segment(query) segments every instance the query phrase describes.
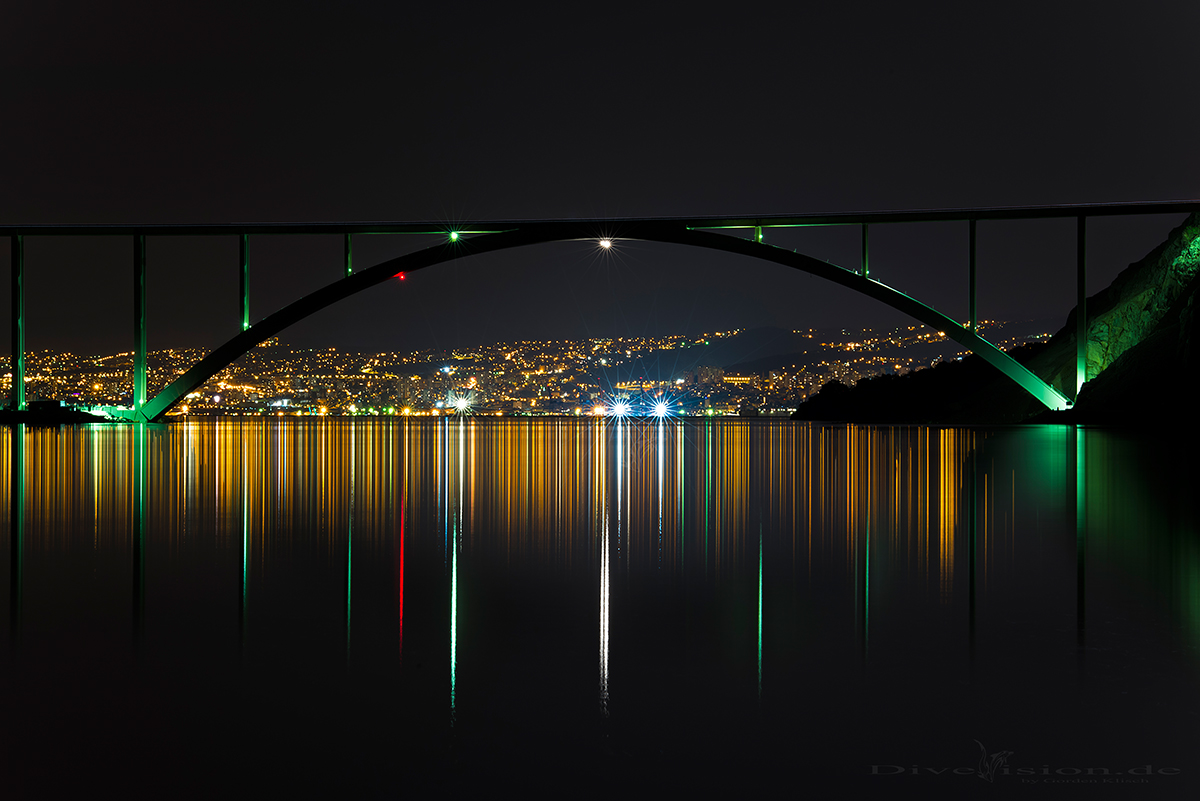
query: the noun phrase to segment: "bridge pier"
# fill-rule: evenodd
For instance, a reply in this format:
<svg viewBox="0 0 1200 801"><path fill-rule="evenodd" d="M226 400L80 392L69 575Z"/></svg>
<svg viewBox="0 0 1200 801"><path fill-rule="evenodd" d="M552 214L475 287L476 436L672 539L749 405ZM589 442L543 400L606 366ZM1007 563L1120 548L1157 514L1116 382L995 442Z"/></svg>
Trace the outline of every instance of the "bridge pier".
<svg viewBox="0 0 1200 801"><path fill-rule="evenodd" d="M248 234L242 233L239 238L239 283L241 330L246 330L250 327L249 308L248 245Z"/></svg>
<svg viewBox="0 0 1200 801"><path fill-rule="evenodd" d="M969 322L972 333L978 333L979 327L976 303L976 290L977 286L976 277L976 219L969 219Z"/></svg>
<svg viewBox="0 0 1200 801"><path fill-rule="evenodd" d="M147 342L145 320L145 238L144 234L139 233L134 235L133 316L134 351L133 404L135 415L139 414L146 401L147 383Z"/></svg>
<svg viewBox="0 0 1200 801"><path fill-rule="evenodd" d="M1074 400L1078 399L1079 391L1087 379L1086 369L1087 347L1086 279L1086 216L1080 214L1077 218L1077 278L1076 381Z"/></svg>
<svg viewBox="0 0 1200 801"><path fill-rule="evenodd" d="M25 407L24 369L25 331L24 280L24 236L17 234L10 236L11 244L11 262L10 266L11 284L11 373L10 408L14 411L23 411Z"/></svg>
<svg viewBox="0 0 1200 801"><path fill-rule="evenodd" d="M869 225L865 223L861 225L861 275L865 278L869 278L869 261L868 257L869 247Z"/></svg>

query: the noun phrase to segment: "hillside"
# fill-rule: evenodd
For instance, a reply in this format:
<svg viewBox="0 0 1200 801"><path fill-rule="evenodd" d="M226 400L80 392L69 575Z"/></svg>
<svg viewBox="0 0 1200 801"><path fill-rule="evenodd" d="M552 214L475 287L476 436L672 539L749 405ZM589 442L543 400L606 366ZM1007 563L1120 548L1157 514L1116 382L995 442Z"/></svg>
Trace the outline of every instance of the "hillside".
<svg viewBox="0 0 1200 801"><path fill-rule="evenodd" d="M1087 299L1087 380L1074 409L1052 414L975 356L900 377L882 377L859 382L853 389L832 382L797 409L795 419L952 423L1075 422L1135 425L1177 398L1188 398L1197 388L1197 351L1192 345L1197 294L1200 290L1200 219L1194 213L1149 254L1120 273L1109 286ZM1077 309L1071 310L1063 327L1041 348L1012 351L1015 357L1054 387L1070 396L1075 378Z"/></svg>

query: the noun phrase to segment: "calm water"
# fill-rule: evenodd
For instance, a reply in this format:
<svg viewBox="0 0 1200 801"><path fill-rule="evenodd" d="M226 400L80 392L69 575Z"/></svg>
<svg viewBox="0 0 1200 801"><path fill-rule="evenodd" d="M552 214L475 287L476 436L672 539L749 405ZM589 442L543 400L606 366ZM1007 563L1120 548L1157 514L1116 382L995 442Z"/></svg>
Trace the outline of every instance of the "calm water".
<svg viewBox="0 0 1200 801"><path fill-rule="evenodd" d="M1179 463L1179 443L1062 426L991 429L825 426L751 420L645 423L463 419L414 422L288 421L196 422L157 428L0 429L10 635L0 647L0 798L120 792L134 797L291 796L399 798L433 795L642 796L699 792L938 797L1007 794L1184 798L1200 791L1200 558L1193 463Z"/></svg>

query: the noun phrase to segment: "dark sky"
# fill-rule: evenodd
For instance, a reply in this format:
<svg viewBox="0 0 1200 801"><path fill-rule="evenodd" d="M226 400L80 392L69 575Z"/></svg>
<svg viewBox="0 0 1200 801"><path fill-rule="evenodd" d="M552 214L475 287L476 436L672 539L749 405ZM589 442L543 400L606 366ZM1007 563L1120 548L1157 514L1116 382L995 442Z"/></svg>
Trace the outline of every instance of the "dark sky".
<svg viewBox="0 0 1200 801"><path fill-rule="evenodd" d="M1197 3L783 3L721 8L656 4L204 3L187 13L163 2L58 3L5 3L0 31L0 221L14 223L432 220L786 213L1200 198L1200 104L1196 104L1194 44L1200 13ZM608 257L573 242L461 261L361 295L285 333L285 342L378 350L457 345L505 339L686 332L761 325L792 327L889 324L901 318L872 301L770 265L676 247L624 243ZM95 353L130 349L130 241L33 239L27 243L28 347ZM236 331L236 241L149 240L150 347L215 345ZM984 316L1061 318L1073 304L1073 226L1062 222L980 223L980 309ZM966 314L965 223L873 228L872 274L960 318ZM337 237L256 238L251 243L253 318L339 276L342 243ZM1155 245L1180 217L1093 220L1089 250L1093 290ZM858 231L845 228L774 235L778 242L842 264L858 260ZM359 267L430 243L422 239L376 236L355 239Z"/></svg>

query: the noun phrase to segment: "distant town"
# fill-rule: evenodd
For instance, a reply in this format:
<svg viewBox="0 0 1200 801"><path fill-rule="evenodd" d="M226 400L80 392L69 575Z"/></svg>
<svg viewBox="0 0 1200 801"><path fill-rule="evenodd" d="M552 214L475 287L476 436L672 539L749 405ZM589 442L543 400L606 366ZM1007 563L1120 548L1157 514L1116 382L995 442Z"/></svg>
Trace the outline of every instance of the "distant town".
<svg viewBox="0 0 1200 801"><path fill-rule="evenodd" d="M294 349L274 338L263 343L189 395L170 415L486 415L786 415L831 379L850 385L866 377L920 370L966 353L942 333L917 324L887 329L728 330L692 336L626 337L508 342L461 349L367 354L335 349ZM81 408L131 405L132 352L90 357L46 350L26 354L26 398ZM203 349L169 349L150 352L148 389L151 397L207 354ZM980 334L1003 349L1050 336L1026 324L983 321ZM5 374L2 390L7 396L12 374Z"/></svg>

